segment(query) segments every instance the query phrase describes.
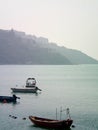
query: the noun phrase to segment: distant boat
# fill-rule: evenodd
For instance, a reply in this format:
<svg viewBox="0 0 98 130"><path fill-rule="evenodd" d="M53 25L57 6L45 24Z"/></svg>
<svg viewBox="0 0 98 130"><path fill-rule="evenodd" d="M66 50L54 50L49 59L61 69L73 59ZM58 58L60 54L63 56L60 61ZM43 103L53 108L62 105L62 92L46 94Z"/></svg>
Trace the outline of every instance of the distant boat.
<svg viewBox="0 0 98 130"><path fill-rule="evenodd" d="M25 84L24 88L17 88L19 87L15 88L11 88L11 89L13 92L26 93L37 93L38 89L40 91L42 90L40 89L36 86L36 82L35 78L28 78L26 81L26 86Z"/></svg>
<svg viewBox="0 0 98 130"><path fill-rule="evenodd" d="M67 114L68 118L65 120L63 120L59 119L61 120L53 119L44 118L33 116L29 116L29 118L33 124L35 124L37 126L50 129L60 129L58 130L65 129L69 129L71 126L73 122L73 121L70 116L69 109L70 108L65 109L67 110ZM59 111L62 112L66 110L64 110Z"/></svg>
<svg viewBox="0 0 98 130"><path fill-rule="evenodd" d="M20 99L20 97L18 97L15 95L11 96L0 96L0 102L5 103L16 102L17 99Z"/></svg>

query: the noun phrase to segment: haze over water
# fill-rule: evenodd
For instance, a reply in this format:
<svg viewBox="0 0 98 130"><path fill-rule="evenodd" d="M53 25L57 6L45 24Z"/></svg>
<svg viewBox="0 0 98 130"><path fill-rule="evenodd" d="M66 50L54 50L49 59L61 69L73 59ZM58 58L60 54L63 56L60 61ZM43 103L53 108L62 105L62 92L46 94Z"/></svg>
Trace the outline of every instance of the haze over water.
<svg viewBox="0 0 98 130"><path fill-rule="evenodd" d="M25 94L17 93L16 95L20 97L22 99L18 100L17 104L12 104L0 103L0 130L42 130L44 129L38 127L34 127L33 125L28 118L29 115L41 116L42 117L55 119L56 117L56 107L58 111L58 113L57 118L60 119L60 107L65 108L69 107L70 111L71 117L74 121L75 128L71 128L71 130L98 130L98 100L97 102L98 96L98 65L55 65L46 65L48 66L42 65L1 65L0 68L0 95L12 95L10 87L22 87L25 85L26 80L28 77L32 77L36 78L37 82L37 86L41 89L42 89L42 92L38 92L38 94ZM66 112L62 113L62 119L66 119L67 117L65 113ZM17 119L13 119L8 115L12 115L17 117ZM25 116L26 120L22 120Z"/></svg>

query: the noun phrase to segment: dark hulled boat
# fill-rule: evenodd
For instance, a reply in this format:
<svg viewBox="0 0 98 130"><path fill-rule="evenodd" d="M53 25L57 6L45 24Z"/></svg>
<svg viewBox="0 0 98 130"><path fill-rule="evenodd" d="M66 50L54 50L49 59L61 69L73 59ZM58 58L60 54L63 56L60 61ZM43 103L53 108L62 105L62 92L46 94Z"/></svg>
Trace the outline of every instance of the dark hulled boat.
<svg viewBox="0 0 98 130"><path fill-rule="evenodd" d="M44 118L33 116L29 116L29 118L33 124L35 124L37 126L50 129L60 129L58 130L65 129L70 129L71 125L72 125L73 121L70 116L70 113L69 108L61 110L63 109L61 108L60 112L60 116L62 112L66 110L67 115L67 119L65 120L61 120L61 117L60 120L57 120L57 108L56 111L56 119L52 119Z"/></svg>
<svg viewBox="0 0 98 130"><path fill-rule="evenodd" d="M72 126L73 120L69 119L65 120L56 120L44 118L37 117L33 116L29 116L29 118L31 121L33 123L37 126L46 128L51 129L49 128L54 129L61 129L70 128L71 124Z"/></svg>
<svg viewBox="0 0 98 130"><path fill-rule="evenodd" d="M21 99L14 94L13 96L0 96L0 102L5 103L16 102L17 99Z"/></svg>

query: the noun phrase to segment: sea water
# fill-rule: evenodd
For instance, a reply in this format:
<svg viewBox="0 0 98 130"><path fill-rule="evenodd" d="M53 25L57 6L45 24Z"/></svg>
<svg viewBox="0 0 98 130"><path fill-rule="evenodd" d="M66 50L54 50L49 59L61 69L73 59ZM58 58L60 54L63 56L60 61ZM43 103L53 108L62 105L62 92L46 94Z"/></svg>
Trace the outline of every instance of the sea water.
<svg viewBox="0 0 98 130"><path fill-rule="evenodd" d="M37 94L31 93L19 93L15 94L21 99L18 99L16 104L10 103L9 104L5 103L0 103L0 130L43 130L43 128L35 127L32 122L28 119L29 115L38 116L46 118L56 119L65 119L67 118L66 113L66 111L62 112L62 115L60 112L61 106L64 110L69 107L71 117L73 120L73 124L76 128L71 128L71 130L98 130L98 65L45 65L0 65L0 95L10 96L13 94L11 90L12 87L16 87L23 88L25 85L26 79L30 77L34 77L37 82L37 86L43 91L39 91ZM57 116L56 113L56 109L57 111Z"/></svg>

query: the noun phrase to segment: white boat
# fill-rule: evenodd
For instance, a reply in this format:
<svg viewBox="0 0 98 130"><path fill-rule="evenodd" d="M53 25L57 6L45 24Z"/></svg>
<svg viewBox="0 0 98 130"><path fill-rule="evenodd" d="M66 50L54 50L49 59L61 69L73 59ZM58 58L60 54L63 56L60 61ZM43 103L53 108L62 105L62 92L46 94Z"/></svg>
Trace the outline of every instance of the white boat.
<svg viewBox="0 0 98 130"><path fill-rule="evenodd" d="M10 89L14 92L25 93L35 93L39 90L40 91L42 90L40 89L36 86L36 82L35 78L28 78L26 81L26 86L25 84L24 88L20 88L16 87L17 88L12 88Z"/></svg>
<svg viewBox="0 0 98 130"><path fill-rule="evenodd" d="M12 88L10 89L14 92L25 93L36 93L38 89L37 87L33 88Z"/></svg>

